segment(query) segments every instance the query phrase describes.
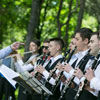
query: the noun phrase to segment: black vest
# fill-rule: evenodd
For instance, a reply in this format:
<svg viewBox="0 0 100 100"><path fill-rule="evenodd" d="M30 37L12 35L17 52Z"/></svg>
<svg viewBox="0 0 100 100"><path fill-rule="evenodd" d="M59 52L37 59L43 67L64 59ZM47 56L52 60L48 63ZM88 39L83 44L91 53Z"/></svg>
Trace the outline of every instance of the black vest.
<svg viewBox="0 0 100 100"><path fill-rule="evenodd" d="M79 70L80 68L83 73L85 68L85 67L89 60L90 58L91 60L91 55L88 55L84 61L82 61L85 56L81 59L77 65L77 66L80 65L79 68Z"/></svg>
<svg viewBox="0 0 100 100"><path fill-rule="evenodd" d="M51 62L50 60L49 62L45 68L48 72L49 71L53 69L54 69L54 68L57 64L62 58L60 58L57 60L50 66Z"/></svg>

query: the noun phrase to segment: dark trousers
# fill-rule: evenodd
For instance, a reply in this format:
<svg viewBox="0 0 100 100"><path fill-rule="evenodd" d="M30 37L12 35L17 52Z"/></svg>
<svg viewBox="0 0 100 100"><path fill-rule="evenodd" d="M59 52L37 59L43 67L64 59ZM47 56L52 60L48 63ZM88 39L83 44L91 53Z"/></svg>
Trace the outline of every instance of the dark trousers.
<svg viewBox="0 0 100 100"><path fill-rule="evenodd" d="M28 93L30 92L26 91L25 90L22 86L21 86L19 86L18 99L19 100L32 100L32 95Z"/></svg>
<svg viewBox="0 0 100 100"><path fill-rule="evenodd" d="M22 86L19 87L18 100L41 100L41 95L40 95L35 92L34 91L31 95L28 91L25 91L25 87L24 89Z"/></svg>
<svg viewBox="0 0 100 100"><path fill-rule="evenodd" d="M89 91L85 90L84 90L81 95L79 100L97 100L97 97L90 93Z"/></svg>
<svg viewBox="0 0 100 100"><path fill-rule="evenodd" d="M97 100L100 100L100 90L97 98Z"/></svg>
<svg viewBox="0 0 100 100"><path fill-rule="evenodd" d="M65 98L64 96L63 100L74 100L75 94L76 96L76 91L71 88L70 88L66 91Z"/></svg>
<svg viewBox="0 0 100 100"><path fill-rule="evenodd" d="M15 100L15 93L14 95L15 90L12 86L5 78L1 77L0 78L0 100L4 100L8 100L10 96L12 99L13 100ZM3 94L5 98L3 99Z"/></svg>
<svg viewBox="0 0 100 100"><path fill-rule="evenodd" d="M80 100L96 100L98 98L86 90L84 90L81 95L79 99ZM69 88L66 94L65 93L65 97L64 100L76 100L74 98L76 94L76 91L74 89L70 88Z"/></svg>

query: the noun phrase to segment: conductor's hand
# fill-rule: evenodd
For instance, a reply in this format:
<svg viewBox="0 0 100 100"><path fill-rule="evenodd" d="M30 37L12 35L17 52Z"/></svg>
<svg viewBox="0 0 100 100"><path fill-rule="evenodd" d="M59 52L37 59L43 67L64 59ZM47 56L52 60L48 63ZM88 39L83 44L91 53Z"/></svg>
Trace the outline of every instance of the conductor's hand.
<svg viewBox="0 0 100 100"><path fill-rule="evenodd" d="M13 50L17 50L19 48L20 44L20 42L14 42L11 46L12 51Z"/></svg>

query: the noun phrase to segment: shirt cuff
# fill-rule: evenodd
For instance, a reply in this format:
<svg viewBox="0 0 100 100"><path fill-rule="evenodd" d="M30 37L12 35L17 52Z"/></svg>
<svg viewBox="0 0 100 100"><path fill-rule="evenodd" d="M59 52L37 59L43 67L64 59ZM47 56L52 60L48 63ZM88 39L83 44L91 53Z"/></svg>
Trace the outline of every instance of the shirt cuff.
<svg viewBox="0 0 100 100"><path fill-rule="evenodd" d="M23 64L24 64L22 60L19 60L15 63L17 63L21 66L23 66Z"/></svg>
<svg viewBox="0 0 100 100"><path fill-rule="evenodd" d="M76 76L73 81L78 85L79 85L80 81Z"/></svg>
<svg viewBox="0 0 100 100"><path fill-rule="evenodd" d="M56 85L55 82L56 80L53 78L52 77L49 81L50 84L55 85Z"/></svg>
<svg viewBox="0 0 100 100"><path fill-rule="evenodd" d="M29 71L33 69L33 68L32 64L26 64L28 65L24 65L23 68L25 71Z"/></svg>
<svg viewBox="0 0 100 100"><path fill-rule="evenodd" d="M74 71L74 69L72 69L69 73L71 77L73 75Z"/></svg>
<svg viewBox="0 0 100 100"><path fill-rule="evenodd" d="M49 72L45 70L43 73L44 76L46 80L47 80L49 76Z"/></svg>
<svg viewBox="0 0 100 100"><path fill-rule="evenodd" d="M91 81L90 82L90 87L93 88L94 88L98 81L98 79L94 77L93 77Z"/></svg>
<svg viewBox="0 0 100 100"><path fill-rule="evenodd" d="M66 78L69 79L70 78L70 74L64 71L63 73Z"/></svg>

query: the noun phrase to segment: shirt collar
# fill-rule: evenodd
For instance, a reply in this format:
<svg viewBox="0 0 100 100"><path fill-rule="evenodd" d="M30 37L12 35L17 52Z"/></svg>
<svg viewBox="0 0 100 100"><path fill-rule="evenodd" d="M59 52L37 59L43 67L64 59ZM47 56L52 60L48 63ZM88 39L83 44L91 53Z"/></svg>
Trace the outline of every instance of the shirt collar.
<svg viewBox="0 0 100 100"><path fill-rule="evenodd" d="M78 57L85 56L88 51L88 48L87 50L80 52L77 54Z"/></svg>
<svg viewBox="0 0 100 100"><path fill-rule="evenodd" d="M61 55L59 55L55 57L53 57L51 58L53 62L54 62L60 58L64 57L60 54Z"/></svg>

